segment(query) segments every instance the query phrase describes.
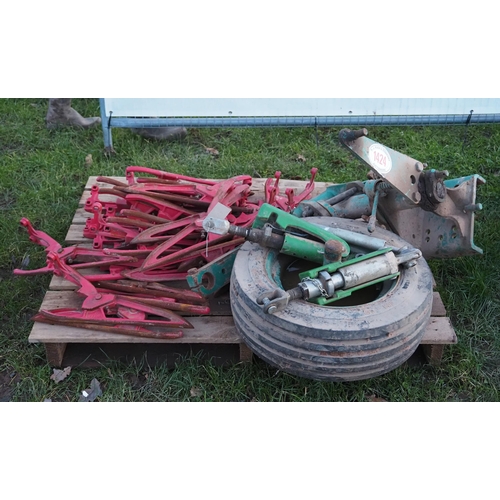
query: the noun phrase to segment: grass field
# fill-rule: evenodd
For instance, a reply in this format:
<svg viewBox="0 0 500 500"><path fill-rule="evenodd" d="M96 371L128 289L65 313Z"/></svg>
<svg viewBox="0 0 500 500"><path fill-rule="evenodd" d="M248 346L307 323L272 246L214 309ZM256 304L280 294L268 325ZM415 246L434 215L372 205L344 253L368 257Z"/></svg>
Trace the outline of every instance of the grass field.
<svg viewBox="0 0 500 500"><path fill-rule="evenodd" d="M123 175L127 165L140 165L197 177L224 178L239 174L267 177L280 169L284 178L307 178L312 167L318 167L318 181L344 182L365 179L367 171L337 144L338 129L284 128L258 129L191 129L186 140L176 143L153 143L120 128L112 132L117 154L110 158L104 157L101 127L88 130L61 129L47 130L44 121L47 99L0 99L0 396L6 401L76 401L93 378L99 379L103 392L98 401L367 401L374 396L390 401L498 401L500 381L500 296L498 226L500 215L500 125L429 127L371 127L370 138L437 168L449 170L451 178L478 173L488 182L479 188L478 201L485 207L476 217L475 243L484 250L485 255L430 262L440 292L459 339L457 346L447 346L441 367L405 365L381 377L353 383L320 383L285 374L260 362L223 368L195 357L185 358L174 370L137 363L128 365L110 362L97 369L73 368L69 378L58 384L52 381L43 346L28 344L32 315L38 310L50 280L48 275L26 278L12 276L12 269L23 266L33 269L44 265L44 250L31 243L18 221L24 217L62 243L89 175ZM99 115L98 101L94 99L75 99L72 105L84 116ZM205 147L218 149L218 157L206 154ZM90 165L84 160L89 154L93 157ZM296 161L301 154L307 161Z"/></svg>

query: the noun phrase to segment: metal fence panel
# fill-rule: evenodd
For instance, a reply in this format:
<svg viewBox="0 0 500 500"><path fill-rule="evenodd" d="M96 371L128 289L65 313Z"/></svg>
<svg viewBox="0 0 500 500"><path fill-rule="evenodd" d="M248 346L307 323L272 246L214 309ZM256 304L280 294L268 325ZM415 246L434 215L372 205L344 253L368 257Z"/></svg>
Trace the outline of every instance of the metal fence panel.
<svg viewBox="0 0 500 500"><path fill-rule="evenodd" d="M500 122L500 99L494 98L312 98L309 99L269 98L214 99L204 98L159 99L155 98L133 99L119 98L102 98L100 102L105 148L112 149L112 140L111 129L115 127L167 127L172 126L195 127L236 127L361 126L384 125L426 125L478 123L491 123Z"/></svg>
<svg viewBox="0 0 500 500"><path fill-rule="evenodd" d="M381 116L394 115L398 116L415 115L468 115L472 110L474 114L491 114L500 113L500 99L480 98L462 98L458 99L430 98L315 98L304 99L272 98L210 99L206 98L158 99L123 99L105 98L105 105L107 116L120 117L252 117L315 117L338 116Z"/></svg>

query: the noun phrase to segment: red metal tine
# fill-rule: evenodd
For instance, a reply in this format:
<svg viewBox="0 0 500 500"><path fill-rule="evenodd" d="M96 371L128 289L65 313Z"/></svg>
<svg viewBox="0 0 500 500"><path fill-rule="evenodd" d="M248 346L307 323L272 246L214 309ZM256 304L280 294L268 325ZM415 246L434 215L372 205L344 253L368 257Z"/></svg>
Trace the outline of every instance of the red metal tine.
<svg viewBox="0 0 500 500"><path fill-rule="evenodd" d="M132 298L125 298L109 293L100 293L92 283L86 278L61 260L56 253L49 252L48 258L52 260L54 264L54 274L64 278L78 286L77 293L85 297L81 309L91 311L99 309L95 316L101 317L105 315L107 323L124 323L121 321L116 321L106 316L106 311L111 310L120 317L132 321L130 324L137 324L140 326L171 326L189 328L193 328L190 323L171 311L163 308L152 306L136 301ZM164 318L169 321L146 320L146 315L158 316Z"/></svg>
<svg viewBox="0 0 500 500"><path fill-rule="evenodd" d="M86 211L93 213L93 217L86 220L85 222L85 226L83 230L83 236L90 239L94 239L97 235L99 231L105 223L104 219L102 217L102 203L96 201L90 206L86 207Z"/></svg>
<svg viewBox="0 0 500 500"><path fill-rule="evenodd" d="M28 230L29 239L33 242L44 247L45 247L46 252L61 252L62 248L60 244L46 233L42 231L34 229L28 218L22 217L20 223ZM47 261L47 265L42 268L32 270L14 269L13 274L18 275L37 275L54 271L51 263Z"/></svg>
<svg viewBox="0 0 500 500"><path fill-rule="evenodd" d="M152 175L161 179L178 181L182 181L193 182L201 184L212 185L216 184L216 181L213 181L205 179L201 179L165 172L160 170L152 169L147 167L135 166L130 166L126 168L126 175L129 185L134 183L135 179L133 174L136 172L145 173Z"/></svg>
<svg viewBox="0 0 500 500"><path fill-rule="evenodd" d="M137 189L137 184L132 186L125 191L129 195L144 195L161 201L169 208L187 213L195 213L191 210L198 211L203 211L207 209L217 189L217 185L212 186L188 184L170 184L166 185L147 183ZM167 213L169 221L177 217ZM160 211L162 207L157 207Z"/></svg>
<svg viewBox="0 0 500 500"><path fill-rule="evenodd" d="M114 215L118 211L125 208L130 208L124 199L124 193L118 190L107 190L107 194L110 194L118 198L115 202L107 201L102 200L99 196L101 194L106 194L101 192L106 190L103 188L99 188L98 184L91 187L90 194L89 198L85 201L84 208L85 211L93 213L93 207L96 202L100 203L103 211L103 215Z"/></svg>
<svg viewBox="0 0 500 500"><path fill-rule="evenodd" d="M152 336L163 338L179 337L179 332L155 333L142 327L147 326L192 328L191 324L174 312L163 303L149 303L143 299L136 300L132 297L126 297L110 293L103 293L99 290L85 277L65 262L65 258L76 255L78 249L74 247L63 249L58 242L45 233L34 229L28 219L23 218L20 223L27 228L31 240L45 247L47 254L47 266L42 271L51 271L76 285L78 294L84 297L81 309L66 309L40 312L34 319L40 321L63 324L70 324L84 328L105 329L119 333L126 331L129 335ZM185 312L193 308L188 305L178 305L173 307ZM82 249L86 256L96 257L96 252L86 249ZM164 320L148 319L148 316L159 317ZM198 308L197 313L207 312L204 308ZM108 254L102 256L108 259ZM125 255L125 259L131 259Z"/></svg>
<svg viewBox="0 0 500 500"><path fill-rule="evenodd" d="M28 218L22 217L19 223L27 229L30 241L31 241L46 248L47 251L57 252L62 247L59 243L46 233L42 231L34 229L34 228Z"/></svg>
<svg viewBox="0 0 500 500"><path fill-rule="evenodd" d="M116 186L120 188L124 188L128 187L128 184L118 180L118 179L111 177L101 176L97 176L96 181L99 182L105 183Z"/></svg>
<svg viewBox="0 0 500 500"><path fill-rule="evenodd" d="M311 179L304 189L299 195L295 195L293 188L286 188L284 197L279 194L279 187L278 183L282 172L277 171L275 174L275 181L273 186L272 183L273 182L271 178L267 179L265 183L265 196L266 202L283 210L289 212L297 206L300 202L309 197L314 189L314 180L317 173L317 168L311 168Z"/></svg>
<svg viewBox="0 0 500 500"><path fill-rule="evenodd" d="M117 282L99 282L95 283L96 288L100 291L105 288L106 293L111 291L118 294L130 296L153 299L158 299L165 302L188 305L192 306L195 305L199 307L200 314L205 314L201 311L207 309L208 305L206 298L199 294L188 289L185 290L176 288L170 288L163 285L163 289L155 289L152 285L145 283L138 283L143 286L138 286L136 282L128 280L124 280Z"/></svg>
<svg viewBox="0 0 500 500"><path fill-rule="evenodd" d="M123 190L127 193L159 195L172 194L181 195L185 197L196 196L198 193L196 186L196 184L180 183L172 181L172 183L165 184L156 181L152 182L147 182L135 183Z"/></svg>
<svg viewBox="0 0 500 500"><path fill-rule="evenodd" d="M111 245L116 248L127 244L135 237L139 234L140 231L115 224L106 224L101 230L96 233L92 233L93 239L93 249L104 249L106 245L112 244ZM88 232L84 230L84 236L88 237Z"/></svg>
<svg viewBox="0 0 500 500"><path fill-rule="evenodd" d="M102 248L103 245L110 242L115 245L122 243L130 243L141 234L141 227L154 228L153 222L141 222L118 217L109 217L105 220L102 214L102 207L101 203L95 202L92 208L94 215L93 219L88 219L84 228L83 235L88 238L94 239L94 248ZM152 200L147 197L140 195L129 195L135 199L140 199L141 202L147 200L147 211L153 211L156 205L160 211L171 204L160 201ZM190 211L182 209L181 211L175 210L174 216L177 217L182 214L182 211L193 213ZM151 243L146 236L141 242ZM135 202L131 202L130 206L134 206ZM139 210L133 210L136 214ZM159 218L159 220L164 220L164 218ZM144 208L140 206L137 208Z"/></svg>
<svg viewBox="0 0 500 500"><path fill-rule="evenodd" d="M141 231L137 228L128 227L125 225L107 222L102 229L102 233L107 236L113 239L120 239L122 243L130 243Z"/></svg>
<svg viewBox="0 0 500 500"><path fill-rule="evenodd" d="M122 266L125 264L130 264L139 260L134 257L123 256L113 259L98 261L91 261L74 263L70 264L72 268L76 270L98 268L106 267L108 268L112 266L118 265Z"/></svg>
<svg viewBox="0 0 500 500"><path fill-rule="evenodd" d="M129 278L134 280L147 282L151 283L158 282L174 282L187 280L186 279L188 272L176 272L172 270L161 271L144 272L139 269L124 270L120 272L120 277L114 279L122 279ZM105 279L104 277L101 279Z"/></svg>
<svg viewBox="0 0 500 500"><path fill-rule="evenodd" d="M264 201L260 201L259 203L253 203L246 201L244 206L245 210L238 213L234 211L227 215L227 219L231 224L245 227L251 225L254 221L256 217L258 211Z"/></svg>
<svg viewBox="0 0 500 500"><path fill-rule="evenodd" d="M258 207L254 213L250 214L246 213L242 213L237 216L237 217L230 213L227 217L227 219L231 224L239 226L246 227L252 225L255 219L256 215L258 211Z"/></svg>
<svg viewBox="0 0 500 500"><path fill-rule="evenodd" d="M109 272L100 274L85 274L86 279L91 283L122 280L130 278L134 280L152 283L165 282L184 281L187 276L187 272L176 272L176 270L163 270L147 272L143 272L138 268L119 267L116 268L110 267Z"/></svg>
<svg viewBox="0 0 500 500"><path fill-rule="evenodd" d="M246 207L247 203L247 199L250 193L251 177L243 175L234 177L220 183L216 194L213 198L205 213L201 214L197 222L197 226L201 227L202 222L205 216L219 203L224 205L229 208L236 207ZM246 214L240 213L242 223L246 223L255 218L255 214ZM206 237L210 242L218 237L210 232ZM228 220L233 223L237 220L237 217L228 214Z"/></svg>
<svg viewBox="0 0 500 500"><path fill-rule="evenodd" d="M116 308L116 314L121 318L127 319L133 322L132 324L136 324L148 326L181 327L179 328L194 328L191 323L171 310L146 304L128 297L115 295L115 299L113 304ZM168 321L147 319L147 316L151 316L164 318Z"/></svg>
<svg viewBox="0 0 500 500"><path fill-rule="evenodd" d="M143 266L137 270L128 271L124 273L128 278L137 279L138 271L148 271L181 262L191 257L199 255L203 257L207 262L213 260L236 246L244 242L244 238L235 238L231 235L214 235L215 239L208 241L208 247L206 240L193 245L187 249L184 249L166 256L149 260L145 259Z"/></svg>
<svg viewBox="0 0 500 500"><path fill-rule="evenodd" d="M123 211L120 211L120 214L116 217L107 217L107 223L119 224L119 225L139 228L142 229L147 229L154 226L154 223L144 220L140 220L136 218L123 215L122 214Z"/></svg>
<svg viewBox="0 0 500 500"><path fill-rule="evenodd" d="M230 180L221 184L220 188L207 209L207 213L211 211L218 203L220 203L230 208L234 204L240 203L247 198L249 193L250 189L249 185L245 184L236 184Z"/></svg>
<svg viewBox="0 0 500 500"><path fill-rule="evenodd" d="M178 302L174 299L170 298L162 297L161 298L141 295L134 291L133 294L121 293L115 292L115 295L120 298L131 299L136 302L173 311L175 311L180 314L207 315L211 312L209 306L195 305L186 303ZM104 291L109 293L109 289L97 287L99 292Z"/></svg>
<svg viewBox="0 0 500 500"><path fill-rule="evenodd" d="M155 212L155 215L170 220L174 220L184 215L193 215L195 212L182 206L160 198L146 195L144 194L128 194L125 199L129 204L129 208L146 212L150 214Z"/></svg>
<svg viewBox="0 0 500 500"><path fill-rule="evenodd" d="M110 243L114 245L130 241L139 234L139 230L119 224L111 222L103 216L104 208L100 202L95 202L92 207L92 211L94 215L91 219L87 219L85 225L83 232L83 236L93 240L93 246L96 250L102 248L105 244Z"/></svg>
<svg viewBox="0 0 500 500"><path fill-rule="evenodd" d="M175 180L161 179L157 177L153 179L152 177L136 177L134 185L137 185L143 183L151 183L151 182L165 184L176 185L180 184L178 183L180 182Z"/></svg>
<svg viewBox="0 0 500 500"><path fill-rule="evenodd" d="M163 267L165 262L169 259L169 256L163 257L164 252L183 239L194 232L200 232L199 228L196 227L195 222L187 225L180 231L156 248L146 257L140 270L145 271L157 269Z"/></svg>
<svg viewBox="0 0 500 500"><path fill-rule="evenodd" d="M198 184L197 189L200 195L200 201L208 202L215 205L217 202L213 202L214 198L220 199L225 196L237 186L242 185L248 186L248 196L252 179L250 176L245 175L241 175L230 178L226 180L220 181L208 186ZM247 197L241 197L240 202L244 202Z"/></svg>
<svg viewBox="0 0 500 500"><path fill-rule="evenodd" d="M85 309L92 309L112 303L114 299L113 294L99 294L93 284L76 270L62 260L57 253L52 252L48 252L46 259L52 263L54 274L63 278L78 286L77 293L86 297L82 306Z"/></svg>
<svg viewBox="0 0 500 500"><path fill-rule="evenodd" d="M137 257L130 255L115 255L103 254L102 252L91 249L80 247L76 245L63 248L59 243L43 231L35 230L28 219L22 217L21 223L27 230L31 241L44 247L47 254L47 265L43 268L32 270L24 270L18 269L14 270L14 274L19 275L33 275L54 272L54 266L53 259L49 258L50 253L56 254L59 260L69 263L79 258L94 261L91 263L89 262L75 265L75 267L89 267L108 266L111 264L119 264L123 265L137 261Z"/></svg>
<svg viewBox="0 0 500 500"><path fill-rule="evenodd" d="M122 209L118 215L143 220L152 224L152 225L157 224L161 224L171 222L167 219L158 217L150 214L146 214L140 211L136 210L126 209Z"/></svg>
<svg viewBox="0 0 500 500"><path fill-rule="evenodd" d="M126 243L127 241L131 241L140 231L114 224L103 224L100 222L96 222L94 218L91 222L87 221L86 225L83 231L83 236L93 240L92 245L95 250L102 249L107 245L111 245L116 247Z"/></svg>
<svg viewBox="0 0 500 500"><path fill-rule="evenodd" d="M156 225L139 233L131 242L133 244L137 244L141 243L145 244L149 244L165 240L172 237L172 233L167 235L161 233L171 232L176 229L179 229L195 222L199 219L199 215L195 214L187 217L163 224Z"/></svg>
<svg viewBox="0 0 500 500"><path fill-rule="evenodd" d="M97 282L96 287L103 287L131 294L136 294L157 297L162 297L193 304L203 305L207 305L207 300L203 295L188 289L182 289L170 287L160 283L151 283L129 280L116 281L118 282L103 283Z"/></svg>
<svg viewBox="0 0 500 500"><path fill-rule="evenodd" d="M264 186L265 202L269 204L274 205L275 200L279 192L279 182L281 175L281 171L275 171L275 178L274 185L272 185L273 181L270 177L267 179Z"/></svg>
<svg viewBox="0 0 500 500"><path fill-rule="evenodd" d="M78 328L103 331L118 334L147 338L170 339L180 338L184 335L182 331L152 331L125 319L117 318L110 319L105 316L102 319L94 318L94 311L80 311L73 309L68 309L63 308L48 311L42 310L37 313L32 319L35 321L51 324L70 326ZM165 327L165 325L152 324L151 326L156 326Z"/></svg>
<svg viewBox="0 0 500 500"><path fill-rule="evenodd" d="M293 196L293 201L290 202L290 210L292 210L298 206L300 202L308 198L312 194L315 185L314 182L318 169L313 167L310 172L311 174L311 178L309 182L304 189L299 195Z"/></svg>

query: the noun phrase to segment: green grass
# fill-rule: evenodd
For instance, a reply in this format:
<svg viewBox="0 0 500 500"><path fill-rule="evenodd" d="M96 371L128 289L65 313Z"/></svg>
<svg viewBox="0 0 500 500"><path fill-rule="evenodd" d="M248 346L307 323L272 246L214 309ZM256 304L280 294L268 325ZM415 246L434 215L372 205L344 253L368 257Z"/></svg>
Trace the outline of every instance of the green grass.
<svg viewBox="0 0 500 500"><path fill-rule="evenodd" d="M381 377L355 383L322 383L296 377L278 371L262 362L247 366L239 364L223 368L198 356L186 357L172 371L163 366L151 367L140 361L129 364L110 361L95 369L74 367L70 376L57 385L50 378L52 370L46 362L43 346L28 344L32 314L39 308L51 276L13 277L12 270L28 258L30 269L44 266L44 251L30 242L18 222L21 217L28 217L36 227L63 241L89 175L123 175L127 165L140 165L198 177L225 178L240 174L267 177L280 169L284 178L308 179L310 168L318 167L318 181L344 182L366 178L367 170L337 144L338 129L323 128L219 129L191 129L185 141L178 143L154 143L141 138L124 129L114 129L113 138L117 154L110 158L104 157L102 132L99 127L89 130L58 129L49 131L44 127L47 99L1 99L0 108L0 372L10 378L10 397L15 401L76 401L94 377L100 381L103 391L100 401L366 401L373 395L392 401L498 401L500 381L500 342L498 332L500 312L498 223L500 212L500 125L469 126L466 135L464 126L434 127L371 127L370 137L438 169L448 169L451 177L479 173L488 183L479 188L478 200L485 208L477 217L475 241L485 255L430 262L440 292L459 339L457 346L447 347L441 367L405 365ZM73 105L83 116L97 116L99 112L97 99L74 99ZM218 159L206 154L204 146L218 149ZM92 166L85 166L85 156L92 154ZM299 154L306 158L306 162L296 161Z"/></svg>

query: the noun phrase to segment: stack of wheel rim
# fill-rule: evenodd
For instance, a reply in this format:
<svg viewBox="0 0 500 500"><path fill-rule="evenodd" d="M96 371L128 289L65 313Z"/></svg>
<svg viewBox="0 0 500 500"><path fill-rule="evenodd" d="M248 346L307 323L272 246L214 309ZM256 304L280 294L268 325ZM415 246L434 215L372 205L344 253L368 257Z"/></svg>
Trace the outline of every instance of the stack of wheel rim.
<svg viewBox="0 0 500 500"><path fill-rule="evenodd" d="M256 300L259 295L279 286L286 289L283 285L291 259L255 243L246 242L238 252L233 268L230 288L231 308L237 330L251 350L261 359L285 372L310 379L332 381L352 381L372 378L387 373L404 363L417 349L429 321L432 305L432 274L424 258L418 259L415 266L402 269L399 278L376 286L363 295L355 297L347 304L334 302L326 307L303 300L291 301L284 310L271 314L266 314ZM368 235L365 223L346 219L315 217L307 220L321 225L340 228ZM377 227L371 235L385 240L390 247L399 248L410 245L395 234Z"/></svg>

